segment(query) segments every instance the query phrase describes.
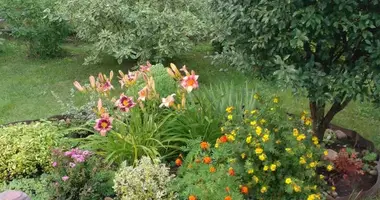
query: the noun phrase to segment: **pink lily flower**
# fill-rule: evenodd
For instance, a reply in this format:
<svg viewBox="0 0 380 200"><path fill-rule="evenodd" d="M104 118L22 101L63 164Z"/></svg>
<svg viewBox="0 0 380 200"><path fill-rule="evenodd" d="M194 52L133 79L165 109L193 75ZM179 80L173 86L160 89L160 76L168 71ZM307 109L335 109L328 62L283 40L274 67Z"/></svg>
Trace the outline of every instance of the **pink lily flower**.
<svg viewBox="0 0 380 200"><path fill-rule="evenodd" d="M145 101L146 98L148 93L148 89L146 86L138 92L139 95L138 100L141 101Z"/></svg>
<svg viewBox="0 0 380 200"><path fill-rule="evenodd" d="M94 129L100 132L101 136L106 136L106 133L112 129L112 124L113 118L109 117L108 113L103 113L105 114L102 114L101 118L96 120L96 125L95 123Z"/></svg>
<svg viewBox="0 0 380 200"><path fill-rule="evenodd" d="M76 81L73 83L74 85L78 90L78 91L82 92L86 90L85 89L78 81Z"/></svg>
<svg viewBox="0 0 380 200"><path fill-rule="evenodd" d="M164 107L169 107L174 105L175 100L174 98L175 94L172 94L166 97L167 98L162 98L162 102L159 107L162 108L160 107L166 106Z"/></svg>
<svg viewBox="0 0 380 200"><path fill-rule="evenodd" d="M128 71L128 74L124 74L123 72L119 70L119 75L120 73L119 80L120 78L119 82L121 86L121 87L126 86L127 86L127 87L135 84L137 80L138 76L138 73L136 72L132 72Z"/></svg>
<svg viewBox="0 0 380 200"><path fill-rule="evenodd" d="M131 97L126 96L123 94L121 94L119 99L115 102L115 105L122 111L127 112L137 104L133 102L133 98Z"/></svg>
<svg viewBox="0 0 380 200"><path fill-rule="evenodd" d="M192 73L184 77L181 82L181 86L189 93L194 89L198 88L199 86L198 81L199 75L195 75L195 73L193 70Z"/></svg>
<svg viewBox="0 0 380 200"><path fill-rule="evenodd" d="M151 63L148 61L147 60L146 65L140 65L140 71L145 72L149 72L151 67L152 67Z"/></svg>

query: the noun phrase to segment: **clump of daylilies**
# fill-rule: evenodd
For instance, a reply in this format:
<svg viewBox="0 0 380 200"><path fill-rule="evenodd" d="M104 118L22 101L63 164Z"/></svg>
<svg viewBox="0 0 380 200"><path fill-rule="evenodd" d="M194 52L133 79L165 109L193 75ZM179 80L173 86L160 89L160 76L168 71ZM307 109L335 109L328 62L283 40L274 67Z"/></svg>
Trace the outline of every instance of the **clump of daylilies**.
<svg viewBox="0 0 380 200"><path fill-rule="evenodd" d="M154 78L150 72L153 65L148 62L144 65L140 66L139 70L133 71L128 71L128 73L119 72L118 81L122 89L127 91L136 86L136 83L141 79L146 84L134 95L129 96L122 92L117 99L114 98L110 99L111 90L115 89L111 82L114 76L113 70L108 75L99 73L97 77L91 76L89 78L89 84L83 86L77 81L74 82L74 86L81 92L91 92L99 95L99 99L96 112L99 117L95 122L94 129L99 132L101 136L106 136L107 132L112 129L113 118L110 113L115 109L121 112L126 113L137 106L139 108L144 108L144 102L149 101L155 101L160 99L159 91L156 91ZM178 91L173 91L173 93L165 97L161 97L161 104L157 107L164 108L170 108L176 110L185 109L186 105L186 96L199 87L198 79L200 75L196 75L194 71L189 72L185 66L178 70L178 69L174 64L170 64L170 68L167 68L167 72L172 78L178 82ZM103 106L103 99L114 101L114 108L110 108L108 109ZM178 103L175 99L179 97Z"/></svg>

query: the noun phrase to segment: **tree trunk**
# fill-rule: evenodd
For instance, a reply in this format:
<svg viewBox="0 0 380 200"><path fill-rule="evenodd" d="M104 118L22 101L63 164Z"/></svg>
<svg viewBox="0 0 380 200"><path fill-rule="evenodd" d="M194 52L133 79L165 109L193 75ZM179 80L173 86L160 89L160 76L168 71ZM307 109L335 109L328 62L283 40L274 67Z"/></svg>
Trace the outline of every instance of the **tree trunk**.
<svg viewBox="0 0 380 200"><path fill-rule="evenodd" d="M336 100L331 107L329 111L325 115L325 106L326 108L325 102L320 102L309 100L309 101L311 116L313 123L313 131L315 136L321 141L323 140L324 134L330 123L335 115L346 107L351 100L353 98L347 98L344 100L340 101Z"/></svg>

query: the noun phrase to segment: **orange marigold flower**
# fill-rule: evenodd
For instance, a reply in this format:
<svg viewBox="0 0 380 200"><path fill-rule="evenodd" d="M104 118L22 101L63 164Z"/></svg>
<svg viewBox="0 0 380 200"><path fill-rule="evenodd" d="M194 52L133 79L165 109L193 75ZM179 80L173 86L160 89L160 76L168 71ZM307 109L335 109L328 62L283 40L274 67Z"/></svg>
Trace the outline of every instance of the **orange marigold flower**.
<svg viewBox="0 0 380 200"><path fill-rule="evenodd" d="M178 157L175 161L175 163L177 166L181 166L182 164L182 160L179 158Z"/></svg>
<svg viewBox="0 0 380 200"><path fill-rule="evenodd" d="M210 164L212 160L209 156L207 156L203 158L203 162L206 164Z"/></svg>
<svg viewBox="0 0 380 200"><path fill-rule="evenodd" d="M232 197L230 196L226 196L224 200L232 200Z"/></svg>
<svg viewBox="0 0 380 200"><path fill-rule="evenodd" d="M212 173L216 172L216 168L213 166L212 165L209 169L210 173Z"/></svg>
<svg viewBox="0 0 380 200"><path fill-rule="evenodd" d="M228 172L230 176L234 176L235 174L235 172L233 168L231 166L228 171Z"/></svg>
<svg viewBox="0 0 380 200"><path fill-rule="evenodd" d="M228 139L226 135L224 135L219 138L219 139L221 143L225 143L229 140Z"/></svg>
<svg viewBox="0 0 380 200"><path fill-rule="evenodd" d="M196 196L192 195L191 194L188 198L188 200L197 200Z"/></svg>
<svg viewBox="0 0 380 200"><path fill-rule="evenodd" d="M248 194L249 190L247 186L242 186L240 189L241 193L244 194Z"/></svg>
<svg viewBox="0 0 380 200"><path fill-rule="evenodd" d="M209 146L210 146L208 142L201 142L200 145L201 149L205 150L209 148Z"/></svg>

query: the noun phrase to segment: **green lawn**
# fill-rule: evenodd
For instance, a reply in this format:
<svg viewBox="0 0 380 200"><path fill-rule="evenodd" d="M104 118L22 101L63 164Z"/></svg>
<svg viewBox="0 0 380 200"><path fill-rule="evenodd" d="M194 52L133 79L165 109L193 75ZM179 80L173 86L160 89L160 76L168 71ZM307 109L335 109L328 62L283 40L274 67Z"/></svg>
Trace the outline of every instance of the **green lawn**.
<svg viewBox="0 0 380 200"><path fill-rule="evenodd" d="M5 48L5 52L0 54L0 124L15 121L42 118L62 113L62 108L57 102L56 98L52 95L52 91L64 100L68 100L70 95L70 91L73 87L72 82L75 80L86 81L90 74L95 75L99 72L108 72L113 69L116 73L119 69L125 71L134 66L133 62L127 62L119 65L112 58L106 57L103 62L95 65L82 65L83 61L86 56L87 46L68 44L63 47L71 54L65 58L59 59L43 60L31 59L27 57L26 48L22 43L13 41L8 41ZM217 82L230 83L244 85L247 80L252 87L256 88L259 93L268 94L277 94L281 99L285 108L292 113L298 113L305 109L308 109L306 98L302 97L293 96L290 90L284 89L276 83L260 81L229 68L227 72L220 72L221 66L213 66L210 59L204 56L212 52L212 48L208 45L202 44L195 47L193 51L177 58L172 61L178 65L186 64L190 69L195 69L200 76L200 82L204 85L213 84ZM380 109L374 107L366 103L351 103L348 108L339 114L334 121L337 124L357 131L372 140L380 134Z"/></svg>

